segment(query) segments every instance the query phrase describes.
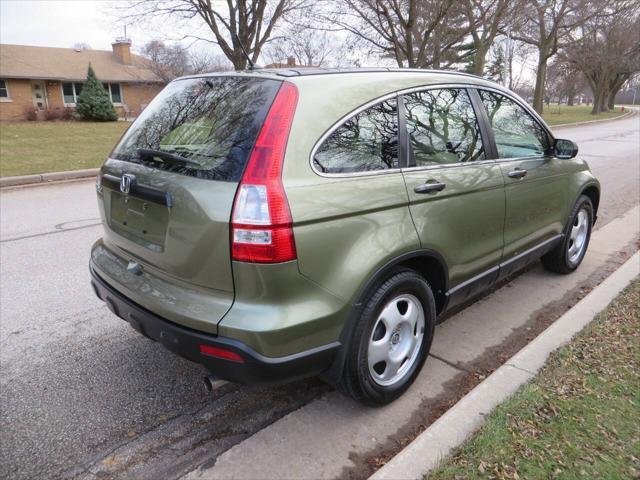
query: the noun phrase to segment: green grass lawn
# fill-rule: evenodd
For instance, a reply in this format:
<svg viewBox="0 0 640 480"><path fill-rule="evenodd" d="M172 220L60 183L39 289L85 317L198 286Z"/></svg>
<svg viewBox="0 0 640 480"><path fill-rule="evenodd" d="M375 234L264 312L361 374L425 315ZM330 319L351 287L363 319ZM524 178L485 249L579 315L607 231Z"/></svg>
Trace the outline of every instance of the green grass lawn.
<svg viewBox="0 0 640 480"><path fill-rule="evenodd" d="M621 107L617 107L612 111L596 115L591 115L592 106L582 105L576 105L572 106L552 104L549 106L544 105L544 111L542 116L548 125L555 125L569 123L573 123L612 118L619 116L627 112L622 112Z"/></svg>
<svg viewBox="0 0 640 480"><path fill-rule="evenodd" d="M86 122L25 122L0 125L0 177L82 169L100 166L130 123L117 121L100 123Z"/></svg>
<svg viewBox="0 0 640 480"><path fill-rule="evenodd" d="M428 479L579 479L625 479L640 478L640 339L640 280L636 279L598 318L568 345L552 355L542 372L530 383L490 414L484 427L437 470Z"/></svg>

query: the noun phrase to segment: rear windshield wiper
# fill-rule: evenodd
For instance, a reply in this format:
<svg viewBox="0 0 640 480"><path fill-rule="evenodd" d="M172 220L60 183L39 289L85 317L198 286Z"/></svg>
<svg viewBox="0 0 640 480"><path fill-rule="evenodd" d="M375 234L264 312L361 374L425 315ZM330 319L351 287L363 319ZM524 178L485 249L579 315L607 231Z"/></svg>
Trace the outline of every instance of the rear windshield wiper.
<svg viewBox="0 0 640 480"><path fill-rule="evenodd" d="M180 155L161 150L140 148L141 149L137 149L137 153L141 159L146 160L159 160L163 162L176 164L181 165L189 165L197 167L201 167L201 165L194 161Z"/></svg>

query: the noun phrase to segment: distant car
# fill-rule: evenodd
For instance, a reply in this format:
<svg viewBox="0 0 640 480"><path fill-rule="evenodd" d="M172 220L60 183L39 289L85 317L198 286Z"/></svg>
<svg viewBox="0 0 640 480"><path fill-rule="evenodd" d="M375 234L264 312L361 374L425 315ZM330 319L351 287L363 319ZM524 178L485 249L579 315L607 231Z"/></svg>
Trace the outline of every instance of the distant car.
<svg viewBox="0 0 640 480"><path fill-rule="evenodd" d="M220 378L247 383L281 382L318 374L365 404L382 405L400 396L416 378L430 349L437 317L537 259L554 272L568 273L577 268L585 255L599 202L599 184L584 161L577 159L575 143L555 138L540 117L517 96L494 83L471 75L435 71L379 69L343 70L260 70L189 77L172 81L132 124L101 169L96 185L105 235L93 245L90 266L93 285L98 296L133 328L176 353L201 364Z"/></svg>

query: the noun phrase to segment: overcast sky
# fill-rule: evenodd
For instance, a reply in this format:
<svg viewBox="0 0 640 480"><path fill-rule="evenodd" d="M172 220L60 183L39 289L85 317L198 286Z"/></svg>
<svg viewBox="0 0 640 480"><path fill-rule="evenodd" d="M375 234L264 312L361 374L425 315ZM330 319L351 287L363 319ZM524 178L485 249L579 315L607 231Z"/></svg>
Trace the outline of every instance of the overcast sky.
<svg viewBox="0 0 640 480"><path fill-rule="evenodd" d="M78 43L88 43L93 49L110 50L112 41L117 37L123 36L123 25L117 22L113 13L113 7L119 2L106 0L0 0L0 43L58 47L69 48ZM134 43L134 48L141 45L152 38L144 32L150 29L140 29L129 24L127 33Z"/></svg>

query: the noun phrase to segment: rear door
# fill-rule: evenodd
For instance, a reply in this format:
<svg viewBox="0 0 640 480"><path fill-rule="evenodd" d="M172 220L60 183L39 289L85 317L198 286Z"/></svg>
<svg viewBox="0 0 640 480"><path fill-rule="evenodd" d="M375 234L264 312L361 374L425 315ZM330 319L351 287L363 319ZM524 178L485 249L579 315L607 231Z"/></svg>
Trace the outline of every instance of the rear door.
<svg viewBox="0 0 640 480"><path fill-rule="evenodd" d="M423 248L434 250L444 257L449 271L450 305L461 302L492 283L496 279L503 246L503 225L505 212L503 182L499 166L487 154L480 124L477 120L470 96L465 88L433 88L402 95L404 111L400 116L405 125L406 137L403 142L408 163L403 172L409 197L410 209Z"/></svg>
<svg viewBox="0 0 640 480"><path fill-rule="evenodd" d="M229 238L229 224L235 192L257 135L281 82L272 80L238 76L179 79L168 85L144 111L125 134L101 170L100 185L105 229L104 244L114 252L140 264L146 272L176 285L233 292Z"/></svg>
<svg viewBox="0 0 640 480"><path fill-rule="evenodd" d="M507 276L521 267L523 262L527 262L527 252L554 241L562 233L566 219L569 189L568 178L561 160L555 158L551 153L551 139L549 134L527 109L513 98L497 92L486 90L479 90L479 95L486 110L495 140L498 160L505 182L506 206L503 264L500 276Z"/></svg>
<svg viewBox="0 0 640 480"><path fill-rule="evenodd" d="M402 254L419 249L419 242L407 204L407 197L404 179L399 167L398 142L398 105L395 96L360 108L331 128L312 153L312 167L315 173L313 180L300 188L287 188L287 195L295 223L294 230L300 271L338 297L346 300L354 297L363 283L390 261Z"/></svg>

